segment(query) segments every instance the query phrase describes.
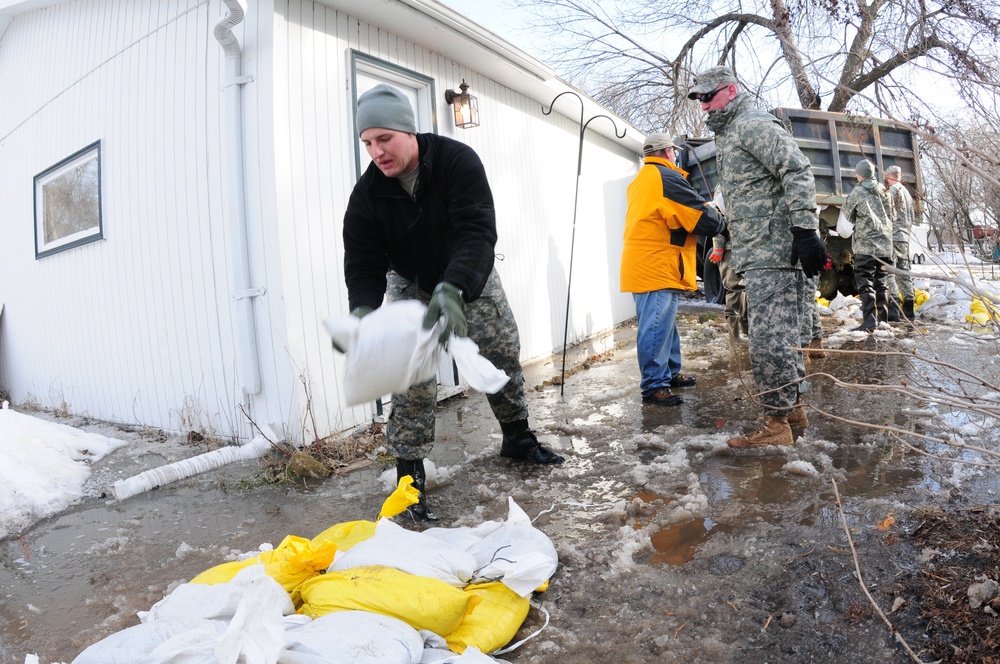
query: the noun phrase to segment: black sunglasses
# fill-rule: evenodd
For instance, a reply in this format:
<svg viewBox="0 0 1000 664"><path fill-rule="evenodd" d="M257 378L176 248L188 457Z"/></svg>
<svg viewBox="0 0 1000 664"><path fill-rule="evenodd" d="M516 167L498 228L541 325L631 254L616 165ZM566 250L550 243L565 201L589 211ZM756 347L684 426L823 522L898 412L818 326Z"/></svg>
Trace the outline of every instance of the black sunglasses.
<svg viewBox="0 0 1000 664"><path fill-rule="evenodd" d="M728 85L721 87L716 89L710 92L702 94L699 98L700 103L708 103L720 92L728 87Z"/></svg>

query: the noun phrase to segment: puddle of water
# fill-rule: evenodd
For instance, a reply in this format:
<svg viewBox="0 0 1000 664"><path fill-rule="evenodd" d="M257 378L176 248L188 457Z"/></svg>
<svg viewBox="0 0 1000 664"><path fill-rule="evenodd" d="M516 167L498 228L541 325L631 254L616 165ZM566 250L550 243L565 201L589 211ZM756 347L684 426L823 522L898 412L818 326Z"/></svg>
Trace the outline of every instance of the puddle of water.
<svg viewBox="0 0 1000 664"><path fill-rule="evenodd" d="M657 532L651 536L651 542L655 552L649 559L650 564L661 564L678 565L692 560L695 556L699 546L706 541L714 529L716 524L706 518L697 518L689 521L674 524Z"/></svg>

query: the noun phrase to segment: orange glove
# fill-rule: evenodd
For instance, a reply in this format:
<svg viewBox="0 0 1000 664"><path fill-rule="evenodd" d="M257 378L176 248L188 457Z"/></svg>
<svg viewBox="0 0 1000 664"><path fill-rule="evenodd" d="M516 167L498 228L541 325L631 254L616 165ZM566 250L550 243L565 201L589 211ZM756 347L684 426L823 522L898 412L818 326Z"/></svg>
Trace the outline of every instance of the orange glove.
<svg viewBox="0 0 1000 664"><path fill-rule="evenodd" d="M720 263L723 257L724 253L723 249L714 248L709 256L709 261L716 264Z"/></svg>

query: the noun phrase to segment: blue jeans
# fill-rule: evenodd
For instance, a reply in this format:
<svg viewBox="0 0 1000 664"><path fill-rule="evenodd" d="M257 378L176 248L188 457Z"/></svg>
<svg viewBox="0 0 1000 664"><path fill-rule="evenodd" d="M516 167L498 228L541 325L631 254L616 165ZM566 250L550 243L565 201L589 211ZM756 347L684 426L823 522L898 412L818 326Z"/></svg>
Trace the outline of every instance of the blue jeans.
<svg viewBox="0 0 1000 664"><path fill-rule="evenodd" d="M636 346L639 365L642 376L640 386L643 397L649 396L661 388L669 388L669 381L680 372L681 364L680 338L676 326L676 313L679 300L679 293L675 291L659 290L646 293L634 293L638 328Z"/></svg>

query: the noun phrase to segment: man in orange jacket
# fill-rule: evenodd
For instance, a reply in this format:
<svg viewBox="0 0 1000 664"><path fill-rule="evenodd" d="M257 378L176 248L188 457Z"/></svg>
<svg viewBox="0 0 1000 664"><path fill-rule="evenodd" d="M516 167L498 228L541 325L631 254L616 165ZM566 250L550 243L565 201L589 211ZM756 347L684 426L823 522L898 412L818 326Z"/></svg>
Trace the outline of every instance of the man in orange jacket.
<svg viewBox="0 0 1000 664"><path fill-rule="evenodd" d="M640 385L643 402L666 406L678 406L683 400L669 388L689 387L696 383L695 377L681 374L680 338L676 326L676 314L680 292L696 290L696 260L697 236L712 237L724 231L724 223L716 210L697 193L686 179L686 173L675 165L677 147L666 134L653 133L644 142L644 164L628 188L620 282L621 292L633 292L637 314L637 355L642 376Z"/></svg>

